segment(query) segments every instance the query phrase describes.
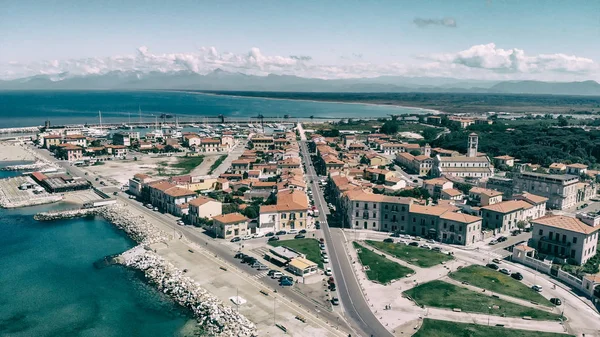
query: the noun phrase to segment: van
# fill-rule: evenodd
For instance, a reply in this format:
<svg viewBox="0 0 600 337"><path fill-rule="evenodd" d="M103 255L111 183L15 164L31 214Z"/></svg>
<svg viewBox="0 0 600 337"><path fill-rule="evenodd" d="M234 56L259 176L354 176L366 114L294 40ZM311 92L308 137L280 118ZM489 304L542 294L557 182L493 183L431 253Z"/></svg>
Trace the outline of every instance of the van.
<svg viewBox="0 0 600 337"><path fill-rule="evenodd" d="M276 279L277 279L283 276L283 273L281 272L274 272L271 277L271 278Z"/></svg>

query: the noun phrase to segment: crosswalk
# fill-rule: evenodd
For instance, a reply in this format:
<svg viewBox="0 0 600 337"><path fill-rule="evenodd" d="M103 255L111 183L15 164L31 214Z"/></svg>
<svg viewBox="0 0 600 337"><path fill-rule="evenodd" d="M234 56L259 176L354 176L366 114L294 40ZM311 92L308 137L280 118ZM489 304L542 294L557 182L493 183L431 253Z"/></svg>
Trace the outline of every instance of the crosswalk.
<svg viewBox="0 0 600 337"><path fill-rule="evenodd" d="M254 275L252 275L251 278L256 279L257 279L257 280L262 278L266 276L267 276L268 272L269 271L265 271L258 274Z"/></svg>

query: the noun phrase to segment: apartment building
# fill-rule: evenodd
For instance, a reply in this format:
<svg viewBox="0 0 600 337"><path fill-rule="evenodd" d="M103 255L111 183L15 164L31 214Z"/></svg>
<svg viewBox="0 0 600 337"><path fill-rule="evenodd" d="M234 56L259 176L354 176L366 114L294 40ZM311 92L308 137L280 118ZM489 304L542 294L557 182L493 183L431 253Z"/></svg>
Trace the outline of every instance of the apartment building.
<svg viewBox="0 0 600 337"><path fill-rule="evenodd" d="M270 232L275 232L281 230L286 230L295 229L299 230L307 228L308 216L308 199L305 193L299 190L290 189L278 192L277 197L277 203L274 205L265 205L260 207L259 225L256 231L264 234Z"/></svg>
<svg viewBox="0 0 600 337"><path fill-rule="evenodd" d="M536 219L542 217L546 215L546 210L548 198L547 198L529 193L525 192L520 194L516 194L512 196L512 199L517 200L522 200L527 202L533 206L529 209L527 209L524 215L525 219L523 219L529 221L532 219Z"/></svg>
<svg viewBox="0 0 600 337"><path fill-rule="evenodd" d="M213 217L213 226L215 234L217 237L225 239L230 239L234 237L239 237L244 236L249 234L248 225L248 219L243 215L239 213L232 213Z"/></svg>
<svg viewBox="0 0 600 337"><path fill-rule="evenodd" d="M56 157L60 159L71 161L75 161L83 159L83 151L82 147L68 143L64 143L57 146Z"/></svg>
<svg viewBox="0 0 600 337"><path fill-rule="evenodd" d="M70 135L66 135L62 140L62 144L69 144L79 146L83 148L87 147L87 139L84 135L78 134L74 134Z"/></svg>
<svg viewBox="0 0 600 337"><path fill-rule="evenodd" d="M515 159L516 158L506 155L502 155L504 156L497 156L493 158L494 160L495 165L499 166L503 165L508 167L510 168L514 167Z"/></svg>
<svg viewBox="0 0 600 337"><path fill-rule="evenodd" d="M596 254L598 238L598 230L600 226L594 224L597 217L582 216L576 218L560 215L550 215L532 221L533 229L531 243L539 252L555 256L561 258L569 259L578 264L583 265L592 257Z"/></svg>
<svg viewBox="0 0 600 337"><path fill-rule="evenodd" d="M201 143L201 139L199 135L195 134L191 133L193 134L185 134L183 137L183 142L184 146L191 148L197 148L199 147Z"/></svg>
<svg viewBox="0 0 600 337"><path fill-rule="evenodd" d="M588 200L594 193L594 185L585 183L580 184L579 180L579 176L573 175L568 175L546 174L530 172L521 172L513 178L514 190L532 193L536 195L542 196L548 199L547 207L561 210L575 206L579 202Z"/></svg>
<svg viewBox="0 0 600 337"><path fill-rule="evenodd" d="M257 136L251 138L251 144L253 145L253 149L257 151L266 151L273 147L274 145L274 139L271 137L267 137Z"/></svg>
<svg viewBox="0 0 600 337"><path fill-rule="evenodd" d="M425 155L430 156L431 152L431 148L428 143L424 146L414 143L382 143L379 147L382 152L387 155L394 155L398 153L402 153L407 152L416 151L420 152L421 155Z"/></svg>
<svg viewBox="0 0 600 337"><path fill-rule="evenodd" d="M425 188L432 197L436 199L441 197L441 193L443 190L452 189L454 185L452 181L442 177L438 177L440 178L435 178L423 181L423 188Z"/></svg>
<svg viewBox="0 0 600 337"><path fill-rule="evenodd" d="M250 170L252 161L247 159L238 159L233 161L232 160L230 171L234 174L242 174L247 172Z"/></svg>
<svg viewBox="0 0 600 337"><path fill-rule="evenodd" d="M507 232L517 229L517 223L520 221L527 221L527 215L533 213L529 210L534 206L523 200L510 200L482 207L481 206L480 213L483 220L483 227L494 231L494 233Z"/></svg>
<svg viewBox="0 0 600 337"><path fill-rule="evenodd" d="M190 190L176 186L164 191L164 195L163 198L165 207L165 211L176 216L183 216L189 213L189 202L196 198L196 193Z"/></svg>
<svg viewBox="0 0 600 337"><path fill-rule="evenodd" d="M502 193L504 198L510 198L513 194L513 180L509 178L493 176L487 180L485 185L487 189L490 189L498 191Z"/></svg>
<svg viewBox="0 0 600 337"><path fill-rule="evenodd" d="M128 134L119 132L114 134L113 133L112 142L115 145L120 145L128 147L131 146L131 140L129 135Z"/></svg>
<svg viewBox="0 0 600 337"><path fill-rule="evenodd" d="M221 141L220 139L212 138L204 138L200 140L200 144L197 148L199 152L206 153L211 153L220 152L221 150Z"/></svg>
<svg viewBox="0 0 600 337"><path fill-rule="evenodd" d="M503 196L501 192L495 190L477 187L474 187L469 190L469 200L477 206L487 206L502 202Z"/></svg>
<svg viewBox="0 0 600 337"><path fill-rule="evenodd" d="M577 163L573 164L566 165L566 174L568 174L580 176L586 174L588 166L583 164Z"/></svg>
<svg viewBox="0 0 600 337"><path fill-rule="evenodd" d="M421 176L426 176L429 174L433 167L434 160L426 155L421 155L415 156L409 153L405 152L401 152L396 154L396 161L407 168L408 170L413 172Z"/></svg>
<svg viewBox="0 0 600 337"><path fill-rule="evenodd" d="M195 226L201 225L203 223L203 219L206 220L211 219L214 217L222 214L222 204L220 201L210 198L201 196L189 201L189 207L188 218L191 224Z"/></svg>

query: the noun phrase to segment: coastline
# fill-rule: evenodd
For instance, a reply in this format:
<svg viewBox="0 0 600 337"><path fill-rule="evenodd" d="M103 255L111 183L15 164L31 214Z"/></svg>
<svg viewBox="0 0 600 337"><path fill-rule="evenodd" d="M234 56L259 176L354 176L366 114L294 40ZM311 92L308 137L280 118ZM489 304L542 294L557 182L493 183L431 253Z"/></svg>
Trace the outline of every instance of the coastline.
<svg viewBox="0 0 600 337"><path fill-rule="evenodd" d="M279 98L256 96L250 96L236 95L224 93L213 93L198 91L199 92L180 90L152 90L150 91L169 92L177 92L191 94L215 96L222 96L239 98L258 99L282 101L299 101L317 103L346 104L386 107L399 108L414 109L421 110L425 113L444 114L445 112L439 110L433 109L409 106L393 104L384 104L361 102L348 102L342 101L320 100L303 99L285 98ZM348 117L326 117L324 118L340 119L344 119ZM308 117L295 117L298 118L310 118ZM388 117L386 115L380 117Z"/></svg>

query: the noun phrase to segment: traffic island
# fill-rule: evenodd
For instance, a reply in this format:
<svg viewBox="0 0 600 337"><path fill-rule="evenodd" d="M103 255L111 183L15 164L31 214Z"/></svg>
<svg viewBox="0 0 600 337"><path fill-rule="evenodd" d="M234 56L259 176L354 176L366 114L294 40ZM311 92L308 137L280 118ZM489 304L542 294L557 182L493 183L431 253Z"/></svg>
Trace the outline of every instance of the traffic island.
<svg viewBox="0 0 600 337"><path fill-rule="evenodd" d="M546 332L510 329L498 326L489 326L473 324L428 319L424 319L421 327L412 337L453 337L458 336L481 337L567 337L573 335Z"/></svg>
<svg viewBox="0 0 600 337"><path fill-rule="evenodd" d="M454 258L450 255L428 249L407 245L377 241L367 240L365 242L369 245L381 251L389 254L397 258L419 267L426 268L432 267L442 263L453 259Z"/></svg>
<svg viewBox="0 0 600 337"><path fill-rule="evenodd" d="M355 242L353 242L353 247L356 249L359 260L362 265L369 280L383 284L387 284L393 281L414 273L412 269L401 265L390 260L366 248Z"/></svg>

